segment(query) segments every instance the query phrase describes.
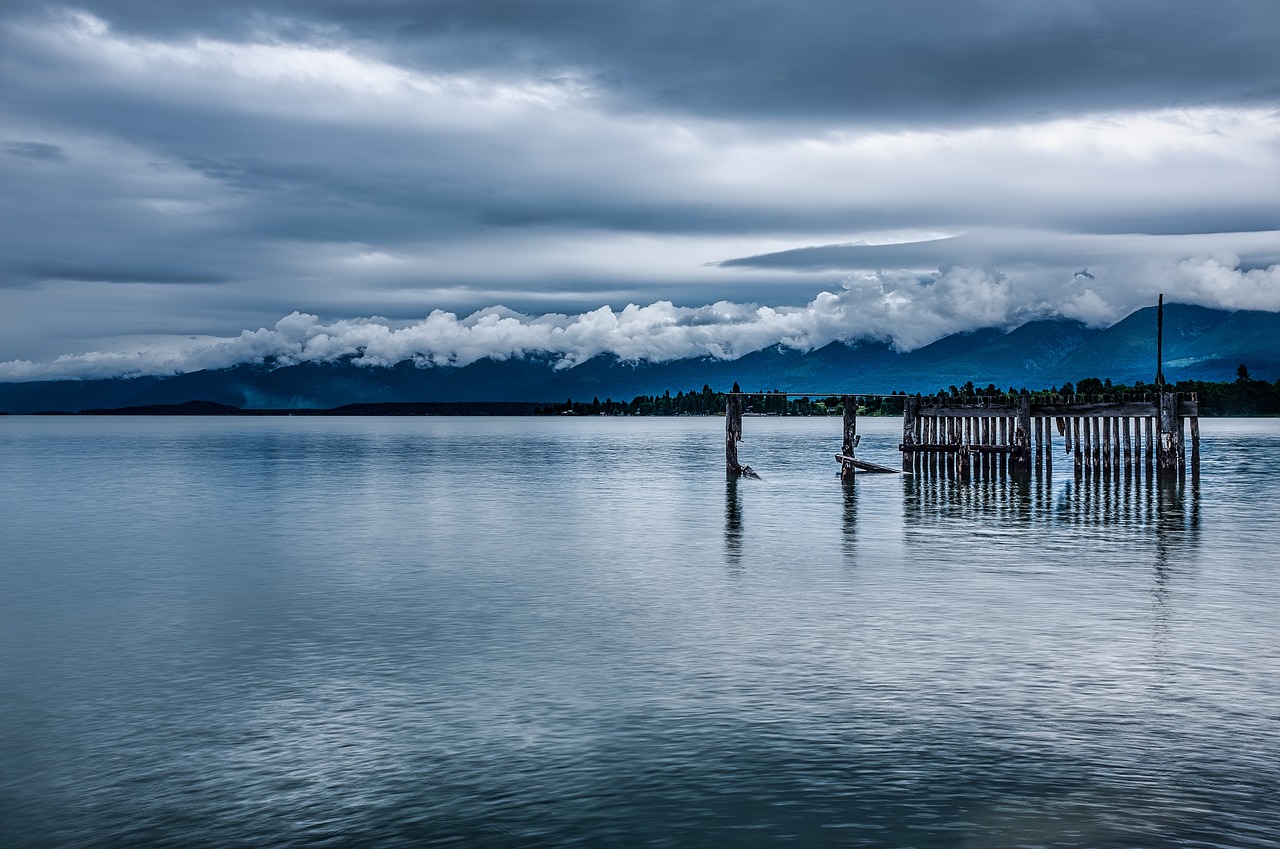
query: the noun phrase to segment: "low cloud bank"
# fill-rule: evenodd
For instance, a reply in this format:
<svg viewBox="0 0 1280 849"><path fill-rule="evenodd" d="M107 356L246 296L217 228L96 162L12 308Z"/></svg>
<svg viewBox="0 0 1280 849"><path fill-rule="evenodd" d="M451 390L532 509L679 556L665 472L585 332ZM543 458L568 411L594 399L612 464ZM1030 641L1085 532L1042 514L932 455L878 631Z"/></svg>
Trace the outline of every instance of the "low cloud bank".
<svg viewBox="0 0 1280 849"><path fill-rule="evenodd" d="M733 359L776 343L805 351L838 340L882 340L908 351L955 332L985 327L1011 328L1039 317L1065 316L1097 326L1112 323L1135 309L1152 304L1158 291L1168 300L1225 309L1280 310L1280 265L1244 270L1236 257L1195 257L1178 262L1054 271L1001 271L964 266L928 273L900 271L855 274L846 279L839 291L820 293L805 306L764 306L723 301L700 307L681 307L666 301L614 310L607 306L577 315L550 314L532 317L495 305L462 318L437 309L421 321L403 326L375 317L326 322L313 315L291 313L271 327L245 332L231 338L155 347L134 352L93 352L63 356L46 363L18 360L0 363L0 381L20 381L174 374L271 360L279 364L329 362L346 357L363 366L378 367L410 360L423 367L462 366L486 357L501 359L534 355L552 356L565 369L604 352L626 360L666 361L694 357Z"/></svg>

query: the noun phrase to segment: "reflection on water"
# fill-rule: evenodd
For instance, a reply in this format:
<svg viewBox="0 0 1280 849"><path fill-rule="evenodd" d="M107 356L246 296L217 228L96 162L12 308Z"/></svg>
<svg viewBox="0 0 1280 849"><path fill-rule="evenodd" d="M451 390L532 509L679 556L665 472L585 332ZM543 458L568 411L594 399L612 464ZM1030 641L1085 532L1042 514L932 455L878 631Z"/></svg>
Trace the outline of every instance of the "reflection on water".
<svg viewBox="0 0 1280 849"><path fill-rule="evenodd" d="M726 482L724 519L725 549L727 562L732 567L739 566L742 558L743 516L742 497L739 491L739 478L732 476L728 476Z"/></svg>
<svg viewBox="0 0 1280 849"><path fill-rule="evenodd" d="M909 525L966 518L975 521L1021 521L1033 526L1064 525L1098 529L1121 527L1150 530L1160 542L1177 533L1179 542L1194 541L1200 525L1200 482L1196 480L1156 480L1133 477L1075 477L1056 483L1049 477L1006 474L965 482L951 476L903 475L902 486L905 519Z"/></svg>
<svg viewBox="0 0 1280 849"><path fill-rule="evenodd" d="M842 484L830 455L840 433L832 420L750 420L742 451L765 480L723 480L723 423L717 419L465 420L20 420L0 425L0 843L29 847L418 846L542 847L587 846L1145 847L1273 846L1280 813L1280 577L1277 573L1280 428L1207 423L1202 481L1167 487L1116 479L864 475ZM898 421L859 422L866 458L892 463Z"/></svg>
<svg viewBox="0 0 1280 849"><path fill-rule="evenodd" d="M841 479L842 501L841 524L842 532L842 552L844 557L847 561L854 556L857 550L857 529L858 507L857 500L858 494L857 481L856 477Z"/></svg>

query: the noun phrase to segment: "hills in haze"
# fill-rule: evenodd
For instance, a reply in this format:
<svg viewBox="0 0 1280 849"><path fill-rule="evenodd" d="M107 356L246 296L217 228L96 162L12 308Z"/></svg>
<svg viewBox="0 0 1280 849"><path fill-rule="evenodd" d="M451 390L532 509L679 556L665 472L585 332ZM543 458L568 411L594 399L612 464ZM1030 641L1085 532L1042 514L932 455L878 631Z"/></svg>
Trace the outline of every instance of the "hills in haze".
<svg viewBox="0 0 1280 849"><path fill-rule="evenodd" d="M0 411L22 413L208 401L242 408L327 408L359 403L450 401L550 401L630 398L709 386L726 391L735 381L747 390L886 393L896 391L932 393L954 384L1039 389L1092 376L1129 384L1155 379L1156 309L1146 308L1105 329L1091 329L1072 319L1047 319L1030 322L1008 333L988 328L949 336L904 354L881 342L833 343L808 353L775 345L731 361L702 358L659 363L623 361L612 355L599 355L572 368L556 370L549 354L503 360L483 359L463 367L418 367L407 361L391 367L356 366L348 360L279 366L263 363L163 377L46 381L0 384ZM1186 305L1166 305L1164 317L1164 371L1169 380L1231 381L1243 362L1255 379L1280 379L1280 314L1254 311L1230 312Z"/></svg>

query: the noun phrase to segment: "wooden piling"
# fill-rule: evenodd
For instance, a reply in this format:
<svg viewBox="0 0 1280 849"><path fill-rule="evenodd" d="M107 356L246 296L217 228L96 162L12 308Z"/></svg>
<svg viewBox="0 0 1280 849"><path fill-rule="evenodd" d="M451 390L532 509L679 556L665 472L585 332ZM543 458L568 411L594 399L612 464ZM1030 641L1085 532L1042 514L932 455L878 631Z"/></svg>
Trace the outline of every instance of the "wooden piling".
<svg viewBox="0 0 1280 849"><path fill-rule="evenodd" d="M1081 443L1082 433L1081 422L1078 417L1072 417L1070 422L1073 435L1074 457L1074 468L1077 475L1081 474L1083 470L1083 451Z"/></svg>
<svg viewBox="0 0 1280 849"><path fill-rule="evenodd" d="M1036 472L1040 472L1043 468L1045 420L1037 416L1033 421L1035 461Z"/></svg>
<svg viewBox="0 0 1280 849"><path fill-rule="evenodd" d="M1016 411L1016 417L1011 442L1010 467L1020 472L1026 472L1030 470L1031 410L1031 400L1029 395L1018 395L1015 403Z"/></svg>
<svg viewBox="0 0 1280 849"><path fill-rule="evenodd" d="M852 461L857 443L856 422L857 405L854 396L843 396L842 400L843 410L843 426L842 453L847 459L841 461L841 477L845 480L853 480L855 468Z"/></svg>
<svg viewBox="0 0 1280 849"><path fill-rule="evenodd" d="M1200 440L1199 433L1198 416L1192 416L1190 419L1190 426L1192 446L1191 465L1193 476L1198 476L1200 465Z"/></svg>
<svg viewBox="0 0 1280 849"><path fill-rule="evenodd" d="M1156 427L1156 419L1152 416L1143 416L1144 423L1143 428L1146 429L1147 445L1147 457L1144 463L1147 467L1147 475L1151 475L1152 464L1156 459L1156 450L1155 445L1156 437L1155 433Z"/></svg>
<svg viewBox="0 0 1280 849"><path fill-rule="evenodd" d="M726 472L728 476L735 477L742 475L742 468L738 459L737 444L742 438L743 396L736 394L728 394L726 398Z"/></svg>
<svg viewBox="0 0 1280 849"><path fill-rule="evenodd" d="M1159 424L1160 434L1157 443L1157 463L1160 476L1165 477L1176 475L1180 465L1178 398L1177 394L1161 392L1159 404Z"/></svg>
<svg viewBox="0 0 1280 849"><path fill-rule="evenodd" d="M1112 446L1113 460L1113 469L1117 476L1122 466L1122 448L1121 419L1117 417L1113 422L1113 442Z"/></svg>
<svg viewBox="0 0 1280 849"><path fill-rule="evenodd" d="M1094 455L1093 470L1100 472L1102 467L1101 421L1096 417L1091 419L1093 441L1092 446Z"/></svg>
<svg viewBox="0 0 1280 849"><path fill-rule="evenodd" d="M1102 467L1109 471L1112 463L1111 440L1111 420L1108 416L1101 419L1102 435Z"/></svg>
<svg viewBox="0 0 1280 849"><path fill-rule="evenodd" d="M908 396L904 400L903 427L902 442L904 449L902 457L903 471L908 472L912 471L916 454L910 450L910 446L915 445L915 413L917 402L915 397Z"/></svg>
<svg viewBox="0 0 1280 849"><path fill-rule="evenodd" d="M1044 423L1045 449L1045 471L1047 475L1051 475L1052 471L1053 439L1053 423L1048 419L1041 419Z"/></svg>

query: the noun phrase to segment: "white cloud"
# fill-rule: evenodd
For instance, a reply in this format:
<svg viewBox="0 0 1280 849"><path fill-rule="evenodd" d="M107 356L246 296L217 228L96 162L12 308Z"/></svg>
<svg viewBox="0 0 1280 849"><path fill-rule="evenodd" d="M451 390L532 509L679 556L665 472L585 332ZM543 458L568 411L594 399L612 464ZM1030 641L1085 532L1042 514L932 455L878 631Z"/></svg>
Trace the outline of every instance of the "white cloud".
<svg viewBox="0 0 1280 849"><path fill-rule="evenodd" d="M231 338L189 341L132 352L111 351L62 356L47 364L18 360L0 364L0 379L11 381L172 373L229 366L272 358L283 364L351 357L359 364L376 367L413 359L421 365L465 365L485 357L500 359L548 353L566 368L605 352L627 360L661 361L706 356L729 360L775 343L808 350L838 339L884 339L907 351L951 333L988 326L1009 328L1035 318L1059 314L1097 324L1106 324L1155 299L1146 293L1163 292L1168 300L1230 309L1262 302L1280 311L1280 266L1243 271L1229 258L1202 257L1171 264L1091 269L1089 277L1061 269L1005 273L960 265L922 279L907 272L861 273L850 277L839 291L821 293L802 307L772 307L723 301L700 307L677 307L667 300L615 310L603 307L576 315L553 314L530 316L497 306L462 317L438 309L420 321L402 325L375 317L324 322L315 316L295 312L275 324Z"/></svg>

